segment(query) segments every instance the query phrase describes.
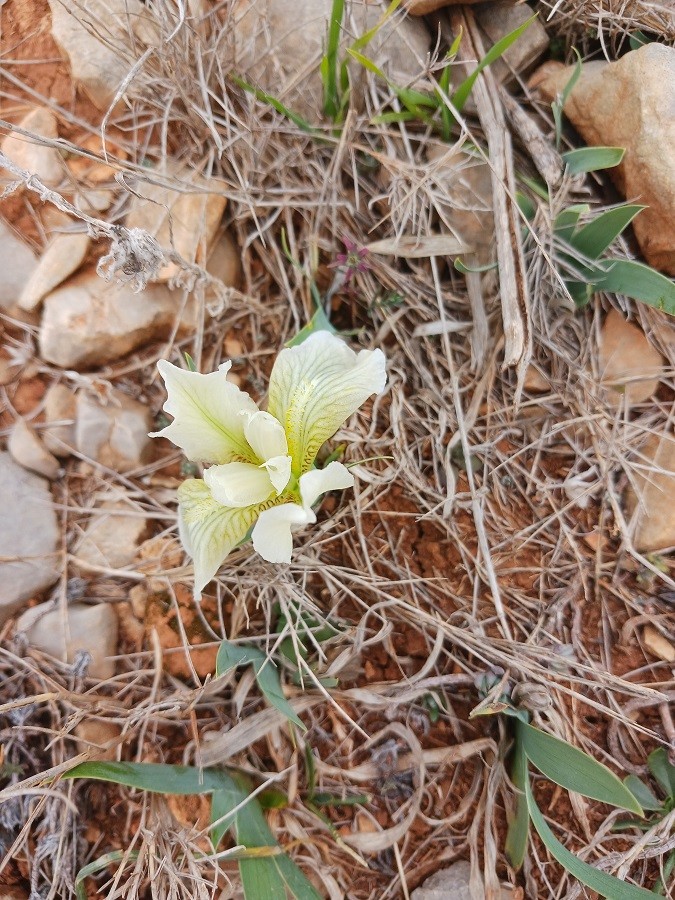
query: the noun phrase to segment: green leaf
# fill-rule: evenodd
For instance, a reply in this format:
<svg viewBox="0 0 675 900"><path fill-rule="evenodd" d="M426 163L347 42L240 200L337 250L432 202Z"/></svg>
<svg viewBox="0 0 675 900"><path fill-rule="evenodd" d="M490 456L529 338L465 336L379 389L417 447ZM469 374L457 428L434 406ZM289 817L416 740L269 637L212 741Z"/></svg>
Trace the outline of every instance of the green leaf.
<svg viewBox="0 0 675 900"><path fill-rule="evenodd" d="M587 204L574 204L561 211L556 217L554 224L554 234L563 241L570 243L573 234L577 226L579 218L590 211L590 206Z"/></svg>
<svg viewBox="0 0 675 900"><path fill-rule="evenodd" d="M119 862L123 860L127 860L131 862L137 861L139 853L135 851L118 850L107 853L81 868L77 874L74 885L76 896L76 900L87 900L88 894L84 883L86 878L106 868L113 863Z"/></svg>
<svg viewBox="0 0 675 900"><path fill-rule="evenodd" d="M618 147L582 147L562 154L562 158L568 168L569 173L573 175L597 171L617 166L622 160L626 149Z"/></svg>
<svg viewBox="0 0 675 900"><path fill-rule="evenodd" d="M320 129L316 128L305 119L291 110L276 98L241 78L235 75L231 75L232 80L242 89L256 97L256 99L270 106L298 126L301 130L311 134L321 134Z"/></svg>
<svg viewBox="0 0 675 900"><path fill-rule="evenodd" d="M652 892L626 883L593 867L581 860L568 850L556 839L535 802L529 782L524 785L530 818L544 845L557 862L582 883L609 900L653 900L654 896Z"/></svg>
<svg viewBox="0 0 675 900"><path fill-rule="evenodd" d="M308 323L289 341L284 346L291 347L299 345L312 334L318 331L327 331L333 334L337 333L336 329L331 324L321 305L318 305L316 311Z"/></svg>
<svg viewBox="0 0 675 900"><path fill-rule="evenodd" d="M630 204L626 204L602 213L574 233L569 241L570 245L576 249L589 259L597 259L613 242L645 207L644 205Z"/></svg>
<svg viewBox="0 0 675 900"><path fill-rule="evenodd" d="M532 178L525 175L519 175L519 180L521 181L533 191L533 193L545 202L550 202L549 192L546 186L540 180Z"/></svg>
<svg viewBox="0 0 675 900"><path fill-rule="evenodd" d="M648 266L631 260L614 260L601 266L605 274L593 279L595 289L621 294L648 304L675 316L675 282Z"/></svg>
<svg viewBox="0 0 675 900"><path fill-rule="evenodd" d="M528 773L527 758L523 750L521 741L517 739L514 749L511 779L514 785L518 790L515 813L509 822L505 845L505 852L514 869L519 870L524 860L529 838L529 815L527 801L525 794L525 785L528 779Z"/></svg>
<svg viewBox="0 0 675 900"><path fill-rule="evenodd" d="M648 761L649 768L653 776L660 786L668 798L675 798L675 768L669 763L667 751L662 747L660 747L649 754Z"/></svg>
<svg viewBox="0 0 675 900"><path fill-rule="evenodd" d="M333 0L327 39L326 53L322 59L320 67L324 93L324 114L335 122L341 109L341 92L338 83L338 54L340 37L344 12L345 0Z"/></svg>
<svg viewBox="0 0 675 900"><path fill-rule="evenodd" d="M262 651L248 645L237 645L227 641L222 641L216 659L216 677L221 675L240 665L252 664L259 689L267 701L293 723L304 731L306 727L285 697L281 686L279 673L276 666Z"/></svg>
<svg viewBox="0 0 675 900"><path fill-rule="evenodd" d="M623 783L631 792L644 810L652 811L661 810L663 805L656 797L648 786L639 778L632 773L625 778Z"/></svg>
<svg viewBox="0 0 675 900"><path fill-rule="evenodd" d="M572 74L561 94L552 104L552 111L555 127L556 145L556 149L559 149L562 136L562 115L564 106L581 74L582 68L582 61L580 55L576 48L574 50L577 60Z"/></svg>
<svg viewBox="0 0 675 900"><path fill-rule="evenodd" d="M375 25L352 43L350 49L357 52L365 48L372 40L378 32L400 5L403 0L392 0L380 18Z"/></svg>
<svg viewBox="0 0 675 900"><path fill-rule="evenodd" d="M191 766L105 761L90 761L81 763L68 771L62 777L66 779L87 778L111 782L152 792L176 795L204 794L222 789L232 782L227 772L215 769L200 769Z"/></svg>
<svg viewBox="0 0 675 900"><path fill-rule="evenodd" d="M642 815L642 810L635 797L608 768L577 748L526 723L518 722L517 731L527 758L549 779L560 786L588 797Z"/></svg>
<svg viewBox="0 0 675 900"><path fill-rule="evenodd" d="M485 265L473 267L465 265L459 257L454 262L454 269L462 274L473 273L481 273L493 270L498 267L498 263L485 264Z"/></svg>
<svg viewBox="0 0 675 900"><path fill-rule="evenodd" d="M630 49L635 50L649 43L653 42L654 38L648 36L640 30L636 30L630 34L629 41Z"/></svg>
<svg viewBox="0 0 675 900"><path fill-rule="evenodd" d="M452 96L452 104L457 111L461 112L472 90L474 84L481 72L504 54L534 21L535 15L494 44L479 63L476 68L459 86Z"/></svg>
<svg viewBox="0 0 675 900"><path fill-rule="evenodd" d="M286 900L286 890L297 900L321 900L321 896L291 859L285 853L240 860L239 865L246 900ZM237 842L247 847L273 848L278 847L259 804L250 801L237 813L236 832ZM236 786L246 797L250 792L250 784L245 777L237 773L233 777ZM213 820L228 812L227 808L220 808L220 797L214 796Z"/></svg>

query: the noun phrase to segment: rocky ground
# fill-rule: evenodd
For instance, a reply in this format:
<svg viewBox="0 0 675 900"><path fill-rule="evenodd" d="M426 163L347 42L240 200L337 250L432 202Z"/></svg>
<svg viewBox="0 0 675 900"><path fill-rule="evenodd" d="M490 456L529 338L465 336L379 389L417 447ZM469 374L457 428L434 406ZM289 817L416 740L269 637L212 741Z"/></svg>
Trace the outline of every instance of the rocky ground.
<svg viewBox="0 0 675 900"><path fill-rule="evenodd" d="M628 201L647 207L612 247L615 258L640 260L667 277L675 274L675 15L667 2L468 3L410 0L382 24L364 50L370 70L345 49L381 21L385 3L347 1L338 54L349 61L351 91L343 122L326 118L320 67L332 4L327 0L279 0L79 0L8 0L0 5L0 401L0 898L72 897L83 866L116 853L78 888L84 897L242 897L236 861L209 856L206 798L164 797L59 777L84 758L231 766L284 791L285 803L268 814L273 833L324 896L358 898L577 897L584 891L533 836L523 867L514 871L504 847L514 794L508 775L509 731L499 715L470 717L491 685L520 700L540 726L609 765L617 775L645 774L647 754L662 745L675 755L675 582L670 574L675 543L675 317L607 290L576 310L566 286L553 222L561 211L586 203L584 215ZM262 402L274 357L312 316L317 293L352 346L381 347L389 359L387 392L350 420L329 447L360 463L354 498L326 497L315 530L303 531L292 566L271 566L244 544L232 554L198 605L192 601L192 569L176 531L176 488L197 469L167 442L147 436L166 423L156 362L189 353L204 373L231 359L230 379ZM536 796L559 840L587 862L651 890L672 849L673 815L651 835L664 849L655 856L640 831L612 832L617 812L541 781ZM311 645L308 681L284 670L285 689L308 728L303 734L265 705L250 671L213 679L221 639L252 642L276 658L283 637L301 634L303 618L333 626L328 640ZM432 92L449 46L461 34L448 90L461 83L485 52L536 13L538 17L477 82L446 141L424 120L401 114L403 88ZM620 166L573 175L559 153L586 145L625 148ZM321 789L341 799L316 816L308 751ZM552 111L574 74L560 147ZM345 248L360 248L359 264L345 276Z"/></svg>

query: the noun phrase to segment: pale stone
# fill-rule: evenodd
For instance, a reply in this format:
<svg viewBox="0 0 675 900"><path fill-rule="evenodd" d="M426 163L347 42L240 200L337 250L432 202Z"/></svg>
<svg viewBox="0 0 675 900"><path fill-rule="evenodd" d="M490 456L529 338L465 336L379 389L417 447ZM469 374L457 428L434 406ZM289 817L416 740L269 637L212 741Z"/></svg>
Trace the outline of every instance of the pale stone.
<svg viewBox="0 0 675 900"><path fill-rule="evenodd" d="M638 404L652 396L657 389L663 369L663 357L649 342L641 329L626 320L622 314L612 308L607 316L600 335L599 356L598 365L602 383L611 388L607 395L616 406L620 401L620 394L624 395L628 404Z"/></svg>
<svg viewBox="0 0 675 900"><path fill-rule="evenodd" d="M320 120L323 106L323 89L320 69L332 7L332 0L296 0L291 16L287 0L236 0L233 7L234 68L237 73L272 95L295 112L312 121ZM408 86L424 73L430 46L430 36L423 23L405 17L399 12L391 17L380 29L367 47L366 53L397 85ZM357 2L346 1L343 23L342 54L353 40L376 26L386 7L376 0ZM363 68L355 63L350 69L352 80L352 102L358 105Z"/></svg>
<svg viewBox="0 0 675 900"><path fill-rule="evenodd" d="M627 489L626 498L627 514L632 517L635 512L637 520L633 538L634 544L638 550L645 552L658 551L675 546L675 438L669 435L651 435L640 451L639 465L641 470L634 470L633 479L635 487L631 486Z"/></svg>
<svg viewBox="0 0 675 900"><path fill-rule="evenodd" d="M454 236L466 246L468 254L464 260L471 265L485 265L492 261L495 233L492 200L492 183L490 167L482 159L460 148L435 143L428 146L427 155L429 163L428 178L438 186L436 202L443 215L443 220Z"/></svg>
<svg viewBox="0 0 675 900"><path fill-rule="evenodd" d="M101 110L107 110L114 99L119 88L138 58L138 50L134 45L137 36L143 44L154 45L158 44L158 36L147 8L138 0L78 0L77 4L64 3L60 0L49 0L52 23L52 37L69 60L73 80L82 87L95 105Z"/></svg>
<svg viewBox="0 0 675 900"><path fill-rule="evenodd" d="M60 577L56 554L59 537L58 521L47 482L14 462L8 453L0 453L0 581L0 625L4 623L24 602L53 584Z"/></svg>
<svg viewBox="0 0 675 900"><path fill-rule="evenodd" d="M634 220L633 227L642 251L649 264L671 275L675 273L675 156L671 149L675 146L675 48L656 43L649 43L611 63L595 61L583 65L581 75L566 102L564 111L588 145L619 146L627 149L622 164L608 171L623 195L631 201L648 206ZM574 68L548 64L535 74L534 85L550 100L562 92L572 75Z"/></svg>
<svg viewBox="0 0 675 900"><path fill-rule="evenodd" d="M114 723L105 720L92 718L86 718L75 727L74 733L78 740L78 752L89 752L93 760L115 760L117 754L116 749L122 732L119 726Z"/></svg>
<svg viewBox="0 0 675 900"><path fill-rule="evenodd" d="M27 469L52 480L58 477L61 469L59 461L48 451L34 430L22 419L18 419L13 427L8 440L8 449L15 462Z"/></svg>
<svg viewBox="0 0 675 900"><path fill-rule="evenodd" d="M533 393L544 393L550 391L551 387L549 382L534 365L530 364L527 368L523 384L525 389Z"/></svg>
<svg viewBox="0 0 675 900"><path fill-rule="evenodd" d="M57 287L69 276L78 269L86 257L90 244L90 238L85 232L76 234L60 234L53 239L40 259L36 268L21 293L18 304L22 309L30 311L36 309L46 295Z"/></svg>
<svg viewBox="0 0 675 900"><path fill-rule="evenodd" d="M217 240L209 257L206 268L211 275L218 279L227 287L238 287L241 277L241 260L238 247L228 232L224 232Z"/></svg>
<svg viewBox="0 0 675 900"><path fill-rule="evenodd" d="M482 0L404 0L403 6L410 15L415 16L422 16L442 9L446 7L461 5L465 4L472 5L482 2Z"/></svg>
<svg viewBox="0 0 675 900"><path fill-rule="evenodd" d="M90 676L103 680L114 676L115 662L109 658L117 652L118 624L113 605L101 603L93 605L76 603L69 606L66 612L49 602L40 604L24 612L17 621L17 631L25 633L31 646L64 662L72 663L78 651L86 651L92 656L88 671Z"/></svg>
<svg viewBox="0 0 675 900"><path fill-rule="evenodd" d="M29 281L35 270L38 263L37 257L28 245L23 241L0 219L0 271L3 275L0 279L0 308L7 309L17 302L25 286Z"/></svg>
<svg viewBox="0 0 675 900"><path fill-rule="evenodd" d="M424 881L422 885L414 890L410 896L412 900L486 900L486 894L482 879L478 876L478 883L474 885L474 891L471 890L471 866L468 861L460 860L445 868L439 870ZM499 892L499 900L511 900L513 894L510 887L502 887Z"/></svg>
<svg viewBox="0 0 675 900"><path fill-rule="evenodd" d="M143 292L135 293L130 285L121 285L104 281L94 270L85 270L45 298L43 315L39 335L40 356L46 361L65 368L84 369L104 365L117 359L151 340L161 340L171 333L180 305L171 291L163 285L150 285Z"/></svg>
<svg viewBox="0 0 675 900"><path fill-rule="evenodd" d="M56 457L68 457L75 446L75 422L77 403L77 398L74 392L61 383L55 383L48 388L43 401L46 427L43 432L43 440L45 445Z"/></svg>
<svg viewBox="0 0 675 900"><path fill-rule="evenodd" d="M0 144L0 148L10 161L34 175L45 184L52 187L59 184L66 172L64 160L57 149L33 141L28 137L11 131ZM42 107L36 107L17 123L18 127L38 138L53 140L58 139L57 119L51 111Z"/></svg>
<svg viewBox="0 0 675 900"><path fill-rule="evenodd" d="M116 569L125 567L132 563L148 525L148 520L136 512L126 503L112 500L104 500L96 509L92 515L85 531L75 548L74 553L78 560L95 566Z"/></svg>
<svg viewBox="0 0 675 900"><path fill-rule="evenodd" d="M186 262L204 265L212 248L227 202L224 184L215 179L206 180L183 168L179 169L171 168L162 176L177 182L178 190L143 182L137 186L125 222L127 228L140 228L154 236L162 247L175 250ZM180 271L177 264L171 262L160 271L159 280L168 280Z"/></svg>
<svg viewBox="0 0 675 900"><path fill-rule="evenodd" d="M118 391L112 390L110 406L103 406L93 397L85 393L78 394L75 428L75 438L77 449L84 457L121 473L136 468L146 462L151 449L151 440L147 433L152 430L152 421L148 408L143 404Z"/></svg>
<svg viewBox="0 0 675 900"><path fill-rule="evenodd" d="M651 625L645 625L642 636L644 645L653 655L668 663L675 663L675 644L667 639L658 629Z"/></svg>

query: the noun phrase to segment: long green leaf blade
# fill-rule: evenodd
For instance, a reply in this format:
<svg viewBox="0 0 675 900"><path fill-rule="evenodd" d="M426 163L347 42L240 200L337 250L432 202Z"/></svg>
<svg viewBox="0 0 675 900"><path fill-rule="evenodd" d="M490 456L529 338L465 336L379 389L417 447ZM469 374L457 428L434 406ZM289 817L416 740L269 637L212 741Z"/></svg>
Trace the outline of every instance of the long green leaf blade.
<svg viewBox="0 0 675 900"><path fill-rule="evenodd" d="M609 900L654 900L654 894L650 891L626 883L593 867L581 860L568 850L556 839L535 802L528 782L525 789L530 817L535 828L545 846L550 853L565 869L582 883Z"/></svg>
<svg viewBox="0 0 675 900"><path fill-rule="evenodd" d="M148 763L141 763L106 761L90 761L81 763L64 774L62 778L87 778L115 783L134 788L153 792L176 795L205 794L230 786L232 782L230 777L226 772L215 769L201 769L190 766Z"/></svg>
<svg viewBox="0 0 675 900"><path fill-rule="evenodd" d="M647 785L639 778L635 774L631 774L624 779L624 784L631 792L644 810L653 811L660 810L662 805Z"/></svg>
<svg viewBox="0 0 675 900"><path fill-rule="evenodd" d="M575 747L524 722L518 722L517 728L525 754L532 764L554 783L593 799L642 815L642 810L635 797L616 776L605 766Z"/></svg>
<svg viewBox="0 0 675 900"><path fill-rule="evenodd" d="M563 90L561 94L552 104L552 111L555 127L556 145L556 149L559 150L562 136L562 118L563 108L569 96L581 74L582 68L582 61L579 52L574 48L577 59L572 75Z"/></svg>
<svg viewBox="0 0 675 900"><path fill-rule="evenodd" d="M249 645L238 645L225 640L221 642L216 659L216 677L219 677L237 666L264 661L266 657L264 653L256 648Z"/></svg>
<svg viewBox="0 0 675 900"><path fill-rule="evenodd" d="M644 205L630 204L626 204L602 213L574 233L568 243L589 259L597 259L613 242L645 207Z"/></svg>
<svg viewBox="0 0 675 900"><path fill-rule="evenodd" d="M306 727L302 721L295 712L283 693L278 672L275 665L269 660L265 660L263 663L255 664L254 668L258 685L262 693L271 705L302 730L306 732Z"/></svg>
<svg viewBox="0 0 675 900"><path fill-rule="evenodd" d="M525 787L528 777L527 758L523 750L521 741L517 739L514 751L513 767L511 774L512 782L519 792L516 799L516 808L515 813L508 825L505 847L506 854L511 864L515 870L520 870L524 860L529 838L529 816L527 800L525 794Z"/></svg>
<svg viewBox="0 0 675 900"><path fill-rule="evenodd" d="M573 175L597 171L617 166L622 160L626 149L618 147L582 147L562 154L562 158L568 168L569 173Z"/></svg>
<svg viewBox="0 0 675 900"><path fill-rule="evenodd" d="M461 112L470 94L474 84L481 72L504 54L509 48L523 33L529 27L536 17L536 14L494 44L479 63L476 68L459 86L452 96L452 104L457 111Z"/></svg>
<svg viewBox="0 0 675 900"><path fill-rule="evenodd" d="M648 761L649 768L653 776L663 790L667 797L675 797L675 767L670 764L667 752L664 747L660 747L649 754Z"/></svg>
<svg viewBox="0 0 675 900"><path fill-rule="evenodd" d="M606 291L624 295L633 299L646 303L671 315L675 315L675 282L648 266L631 260L615 260L603 266L605 274L593 279L595 288Z"/></svg>

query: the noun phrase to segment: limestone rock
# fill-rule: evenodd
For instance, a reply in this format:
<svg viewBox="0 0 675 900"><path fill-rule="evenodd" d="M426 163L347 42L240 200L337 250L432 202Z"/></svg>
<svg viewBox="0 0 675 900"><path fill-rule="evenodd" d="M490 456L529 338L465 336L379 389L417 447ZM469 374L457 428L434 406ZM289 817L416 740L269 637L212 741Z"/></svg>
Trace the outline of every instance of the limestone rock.
<svg viewBox="0 0 675 900"><path fill-rule="evenodd" d="M102 406L96 399L84 393L78 395L75 426L75 440L77 448L85 457L117 471L124 472L138 467L147 461L151 443L148 433L152 428L152 421L148 408L143 404L116 390L111 393L111 406Z"/></svg>
<svg viewBox="0 0 675 900"><path fill-rule="evenodd" d="M245 78L273 95L295 112L313 121L320 120L323 104L323 91L319 67L324 51L333 0L297 0L290 16L288 0L235 0L233 13L234 70ZM430 48L430 37L424 24L396 14L386 22L367 47L367 54L396 84L407 86L424 72L426 58ZM360 3L348 1L345 6L345 47L351 42L348 35L361 35L376 25L386 7L376 0ZM352 69L352 87L357 105L361 67L355 65Z"/></svg>
<svg viewBox="0 0 675 900"><path fill-rule="evenodd" d="M162 247L173 249L189 262L204 265L212 248L215 236L227 203L223 184L214 179L208 181L197 177L185 169L165 172L166 177L174 179L179 183L180 191L148 183L138 185L124 224L129 228L140 228L153 235ZM177 264L170 263L161 270L159 280L167 280L179 272Z"/></svg>
<svg viewBox="0 0 675 900"><path fill-rule="evenodd" d="M75 446L75 422L77 402L76 394L60 383L55 383L49 387L44 397L44 411L46 427L43 434L43 440L46 447L57 457L65 457L70 455L71 451Z"/></svg>
<svg viewBox="0 0 675 900"><path fill-rule="evenodd" d="M445 223L456 237L470 249L465 258L470 265L484 265L492 261L492 249L495 237L492 198L492 185L490 168L485 162L462 149L440 144L430 144L427 150L427 158L430 164L429 178L438 184L437 203L442 205Z"/></svg>
<svg viewBox="0 0 675 900"><path fill-rule="evenodd" d="M0 148L5 155L18 166L28 171L48 186L58 185L66 172L64 160L57 149L33 141L29 138L17 133L10 133L3 140ZM38 137L52 140L58 138L57 119L51 111L43 107L38 107L30 111L17 125L22 129Z"/></svg>
<svg viewBox="0 0 675 900"><path fill-rule="evenodd" d="M115 664L110 658L117 652L118 626L117 618L112 605L103 603L92 605L77 603L70 605L66 612L50 603L43 603L24 612L17 621L17 630L25 633L31 646L62 661L72 663L78 651L85 650L92 656L88 672L90 676L100 679L113 677Z"/></svg>
<svg viewBox="0 0 675 900"><path fill-rule="evenodd" d="M668 435L651 435L640 452L640 471L634 471L635 487L629 487L626 494L626 505L629 516L636 514L637 520L633 540L637 549L646 552L654 552L675 546L675 437Z"/></svg>
<svg viewBox="0 0 675 900"><path fill-rule="evenodd" d="M609 393L609 397L614 399L614 406L619 404L619 394L624 394L629 405L640 403L652 396L658 387L659 379L663 369L663 357L649 342L641 329L626 320L622 314L612 308L607 316L601 332L598 363L602 382L612 389Z"/></svg>
<svg viewBox="0 0 675 900"><path fill-rule="evenodd" d="M44 309L39 335L40 354L44 360L64 368L85 369L103 365L118 359L150 340L161 340L169 335L179 308L173 294L164 285L151 285L139 293L134 293L131 286L104 282L93 269L87 269L47 296L44 301Z"/></svg>
<svg viewBox="0 0 675 900"><path fill-rule="evenodd" d="M13 427L8 440L8 449L15 462L29 470L52 480L58 477L60 470L60 463L46 448L34 430L22 419L18 419Z"/></svg>
<svg viewBox="0 0 675 900"><path fill-rule="evenodd" d="M125 567L133 561L148 525L147 519L137 513L126 503L112 500L104 500L97 508L74 551L78 560L94 565L113 569Z"/></svg>
<svg viewBox="0 0 675 900"><path fill-rule="evenodd" d="M566 103L564 111L588 144L625 147L626 151L622 164L608 171L625 197L648 206L634 221L633 227L642 251L649 264L671 275L675 274L675 159L672 149L675 144L675 48L655 43L649 43L611 63L591 62L583 65L581 75ZM536 76L535 84L549 100L560 93L571 77L574 68L547 64Z"/></svg>
<svg viewBox="0 0 675 900"><path fill-rule="evenodd" d="M443 8L463 4L468 4L470 5L482 2L482 0L404 0L404 7L409 14L413 16L420 16L437 11Z"/></svg>
<svg viewBox="0 0 675 900"><path fill-rule="evenodd" d="M148 12L140 0L78 0L77 4L64 3L59 0L49 0L52 22L52 36L70 62L72 79L82 87L99 110L107 110L136 59L138 51L133 46L134 38L139 37L143 43L153 45L157 43L157 36Z"/></svg>
<svg viewBox="0 0 675 900"><path fill-rule="evenodd" d="M0 453L0 554L0 625L27 600L53 584L60 576L55 556L59 538L58 523L47 481L27 471L13 461L8 453Z"/></svg>
<svg viewBox="0 0 675 900"><path fill-rule="evenodd" d="M0 219L0 270L2 274L0 281L0 308L8 308L17 302L25 286L33 274L37 265L37 258L29 246L14 234L14 232Z"/></svg>
<svg viewBox="0 0 675 900"><path fill-rule="evenodd" d="M93 759L100 760L114 760L116 756L116 748L119 743L118 739L121 735L121 729L117 724L101 719L89 717L82 721L75 727L74 732L78 740L78 752L90 751Z"/></svg>
<svg viewBox="0 0 675 900"><path fill-rule="evenodd" d="M206 268L209 273L220 280L227 287L238 287L241 277L241 260L239 250L234 240L228 232L224 232L217 240L207 262Z"/></svg>
<svg viewBox="0 0 675 900"><path fill-rule="evenodd" d="M86 257L90 244L90 237L85 233L77 234L60 234L53 239L40 259L38 264L21 293L18 305L23 309L29 311L37 308L45 296L61 284L70 275L78 269Z"/></svg>
<svg viewBox="0 0 675 900"><path fill-rule="evenodd" d="M424 881L422 885L411 893L411 900L485 900L485 889L480 879L472 892L470 884L471 866L468 861L460 860L445 868L439 870ZM510 888L502 888L498 895L503 900L509 900L513 895Z"/></svg>

